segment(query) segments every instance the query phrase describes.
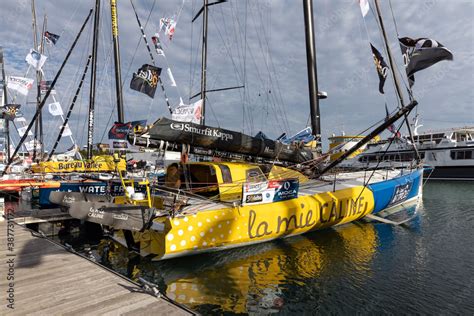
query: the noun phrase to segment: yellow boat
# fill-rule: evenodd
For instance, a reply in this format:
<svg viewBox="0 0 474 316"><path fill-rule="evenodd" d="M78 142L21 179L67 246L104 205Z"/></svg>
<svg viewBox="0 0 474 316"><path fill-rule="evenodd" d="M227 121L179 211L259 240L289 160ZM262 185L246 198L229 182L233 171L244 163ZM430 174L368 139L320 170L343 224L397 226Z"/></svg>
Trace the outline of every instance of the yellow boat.
<svg viewBox="0 0 474 316"><path fill-rule="evenodd" d="M216 305L220 312L247 313L250 311L262 313L281 308L283 296L282 290L288 285L288 279L300 282L324 276L333 265L333 260L343 260L355 271L363 271L368 278L366 267L370 265L377 250L378 236L375 225L363 224L349 224L330 231L323 236L312 234L287 239L284 244L261 244L251 248L216 254L210 259L196 261L182 260L162 263L159 268L162 281L166 286L165 293L168 298L196 310L201 305ZM115 270L123 270L126 265L129 278L136 279L147 274L147 271L158 268L145 260L131 266L127 259L127 249L104 239L98 247L99 256ZM353 281L363 283L364 277ZM329 238L332 240L329 248L327 244Z"/></svg>
<svg viewBox="0 0 474 316"><path fill-rule="evenodd" d="M103 155L99 156L95 156L90 160L81 160L59 161L48 161L32 164L31 169L32 173L75 173L106 172L114 172L117 170L122 171L126 169L126 164L125 160L115 161L113 156L107 155Z"/></svg>
<svg viewBox="0 0 474 316"><path fill-rule="evenodd" d="M328 227L347 223L397 207L417 202L421 194L422 171L384 171L373 175L367 184L365 172L340 174L334 183L325 179L311 180L296 171L276 166L265 173L259 165L240 163L218 162L202 162L183 164L185 179L183 186L186 191L168 189L156 186L154 195L149 193L136 193L133 183L124 183L126 196L114 199L77 193L52 192L50 198L52 202L69 207L70 214L74 217L116 228L115 239L144 256L152 256L154 260L159 260L248 245L301 234ZM147 185L145 180L141 185Z"/></svg>

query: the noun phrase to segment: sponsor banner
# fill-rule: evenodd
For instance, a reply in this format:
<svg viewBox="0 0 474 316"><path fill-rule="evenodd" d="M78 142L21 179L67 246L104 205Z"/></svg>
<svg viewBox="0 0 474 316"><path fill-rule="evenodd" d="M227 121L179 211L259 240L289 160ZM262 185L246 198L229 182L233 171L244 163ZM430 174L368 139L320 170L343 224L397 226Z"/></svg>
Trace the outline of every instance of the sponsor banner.
<svg viewBox="0 0 474 316"><path fill-rule="evenodd" d="M36 144L36 151L41 150L41 143L37 140L35 141L34 139L26 142L24 142L24 144L25 148L26 146L27 151L33 151L35 147L35 142Z"/></svg>
<svg viewBox="0 0 474 316"><path fill-rule="evenodd" d="M64 114L61 106L59 102L53 102L55 103L51 103L48 105L48 109L51 115L56 116L60 116Z"/></svg>
<svg viewBox="0 0 474 316"><path fill-rule="evenodd" d="M193 123L200 124L201 118L202 100L200 100L190 105L181 105L174 109L172 115L172 119L176 121L185 122L191 122Z"/></svg>
<svg viewBox="0 0 474 316"><path fill-rule="evenodd" d="M20 138L21 136L22 138L25 133L28 127L29 126L25 126L23 127L19 127L17 130L19 134ZM30 131L28 131L28 136L33 136L33 134L30 129Z"/></svg>
<svg viewBox="0 0 474 316"><path fill-rule="evenodd" d="M14 90L21 94L26 96L27 95L29 90L32 88L34 80L32 79L27 78L23 77L9 76L7 87L10 89Z"/></svg>
<svg viewBox="0 0 474 316"><path fill-rule="evenodd" d="M40 71L45 62L47 58L46 56L41 54L33 49L30 49L30 53L26 56L25 60L26 62L37 70Z"/></svg>
<svg viewBox="0 0 474 316"><path fill-rule="evenodd" d="M112 144L112 148L115 149L127 149L128 147L128 142L126 141L113 141Z"/></svg>
<svg viewBox="0 0 474 316"><path fill-rule="evenodd" d="M109 131L108 136L109 140L126 140L127 136L130 131L132 127L130 122L128 123L117 123L117 121Z"/></svg>
<svg viewBox="0 0 474 316"><path fill-rule="evenodd" d="M298 195L299 183L298 179L288 179L284 180L272 180L263 182L251 183L243 183L243 192L242 205L269 203L288 200L292 199L297 198Z"/></svg>

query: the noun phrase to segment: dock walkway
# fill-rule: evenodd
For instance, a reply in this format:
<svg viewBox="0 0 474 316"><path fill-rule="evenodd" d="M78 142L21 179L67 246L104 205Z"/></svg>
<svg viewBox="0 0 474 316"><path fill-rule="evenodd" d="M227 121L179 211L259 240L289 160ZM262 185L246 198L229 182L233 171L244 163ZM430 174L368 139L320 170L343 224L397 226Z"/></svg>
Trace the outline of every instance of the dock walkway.
<svg viewBox="0 0 474 316"><path fill-rule="evenodd" d="M143 291L134 283L80 256L68 251L61 246L47 239L35 236L33 232L11 221L3 220L0 225L0 315L25 315L29 314L48 315L103 315L143 315L147 314L166 315L191 315L189 311L162 298L158 298Z"/></svg>

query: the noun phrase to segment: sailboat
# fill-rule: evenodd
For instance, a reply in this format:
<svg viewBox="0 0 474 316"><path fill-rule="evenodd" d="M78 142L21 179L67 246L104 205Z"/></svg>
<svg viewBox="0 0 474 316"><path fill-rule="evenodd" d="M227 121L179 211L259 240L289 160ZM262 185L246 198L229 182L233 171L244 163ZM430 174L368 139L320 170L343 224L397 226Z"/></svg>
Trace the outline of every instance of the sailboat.
<svg viewBox="0 0 474 316"><path fill-rule="evenodd" d="M422 168L418 167L406 170L376 172L334 173L334 167L383 131L386 127L409 113L418 103L414 100L410 101L346 152L322 169L298 170L297 166L306 166L319 159L301 148L272 141L257 139L243 134L204 125L161 119L140 135L131 135L132 139L146 139L146 143L175 142L195 146L198 150L208 148L229 153L230 162L188 162L183 164L184 181L178 189L158 185L152 187L145 181L140 184L146 186L146 191L138 192L136 184L119 172L126 195L120 197L102 196L79 193L51 192L50 200L67 208L72 217L108 226L113 232L113 238L127 246L129 250L159 260L249 245L293 236L366 218L401 225L382 217L420 202L422 190ZM320 136L319 123L319 110L313 27L312 0L303 0L304 8L307 56L312 125L317 141ZM234 160L239 155L256 158L254 163ZM281 157L293 164L279 164ZM205 1L202 13L206 16L208 7Z"/></svg>
<svg viewBox="0 0 474 316"><path fill-rule="evenodd" d="M52 115L62 117L62 126L51 151L46 155L41 154L37 156L37 160L27 169L30 176L26 179L9 179L3 180L0 184L1 191L10 190L19 191L26 187L32 187L39 188L39 204L42 208L51 206L49 199L49 193L54 190L60 191L85 192L100 194L108 192L119 194L122 187L119 182L112 183L109 191L106 183L100 180L103 173L110 173L123 172L126 167L125 159L115 159L110 155L93 156L92 151L95 93L95 83L98 39L97 30L99 23L100 2L98 0L95 10L93 47L92 53L87 60L83 73L74 97L65 117L61 107L55 98L54 86L69 56L67 56L59 72L52 81L45 81L45 87L41 87L40 94L40 81L45 78L42 68L37 69L38 92L36 113L28 126L24 126L23 133L20 133L21 139L13 154L7 153L5 161L5 168L1 170L4 175L11 170L10 166L14 163L21 147L25 143L26 137L33 134L29 131L39 123L41 133L42 109L50 95L56 106L54 110L49 104L49 111ZM69 132L68 121L80 92L90 64L92 64L91 77L91 85L89 111L88 142L87 159L77 158L78 147L70 135L73 146L70 151L61 155L55 155L56 148L63 137ZM36 18L34 0L32 0L33 21L35 38L35 47L37 47ZM44 49L44 40L47 32L51 37L51 33L45 31L43 26L42 39L38 54L40 56ZM45 181L45 175L54 176L61 176L61 181ZM73 44L73 48L82 32L82 28ZM41 134L39 142L41 151L43 142ZM92 10L88 16L84 26L91 16ZM57 42L59 36L53 34ZM13 176L8 174L4 176L10 178ZM67 159L56 159L61 156ZM4 88L5 96L2 100L6 98L6 90ZM37 148L33 148L35 153Z"/></svg>

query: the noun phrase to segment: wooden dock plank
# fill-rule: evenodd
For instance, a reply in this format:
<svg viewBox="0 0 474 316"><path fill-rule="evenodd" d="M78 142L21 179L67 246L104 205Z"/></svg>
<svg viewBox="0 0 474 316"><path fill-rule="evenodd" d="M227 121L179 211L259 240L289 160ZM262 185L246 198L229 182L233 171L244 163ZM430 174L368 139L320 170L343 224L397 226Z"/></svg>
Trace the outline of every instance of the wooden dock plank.
<svg viewBox="0 0 474 316"><path fill-rule="evenodd" d="M188 315L192 313L163 299L145 293L133 283L113 273L86 259L67 251L62 247L46 239L35 236L27 228L14 224L14 252L9 251L7 247L7 221L1 221L0 226L0 294L1 302L6 302L0 306L0 315L18 314L45 315L95 315L99 314L118 315L145 315L153 313L163 315ZM10 281L6 277L9 270L7 260L13 260L15 264L14 271L14 310L7 308L7 293Z"/></svg>

